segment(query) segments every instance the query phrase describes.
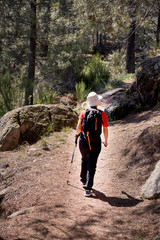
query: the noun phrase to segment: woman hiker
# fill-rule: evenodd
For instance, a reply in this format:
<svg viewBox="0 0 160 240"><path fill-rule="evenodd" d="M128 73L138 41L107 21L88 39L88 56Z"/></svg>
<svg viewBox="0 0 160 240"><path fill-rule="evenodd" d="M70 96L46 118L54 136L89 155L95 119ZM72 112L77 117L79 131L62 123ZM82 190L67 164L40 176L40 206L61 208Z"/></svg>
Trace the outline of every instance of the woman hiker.
<svg viewBox="0 0 160 240"><path fill-rule="evenodd" d="M101 139L100 134L101 136L102 127L103 125L104 144L107 148L108 142L107 144L108 138L108 123L106 114L102 111L97 108L102 98L103 97L98 95L94 92L90 92L87 97L87 99L88 109L82 111L80 115L79 116L79 120L77 126L76 137L80 134L79 144L79 148L81 153L82 158L81 159L81 166L80 179L85 190L85 196L88 197L92 195L92 190L97 161L99 155L101 150Z"/></svg>

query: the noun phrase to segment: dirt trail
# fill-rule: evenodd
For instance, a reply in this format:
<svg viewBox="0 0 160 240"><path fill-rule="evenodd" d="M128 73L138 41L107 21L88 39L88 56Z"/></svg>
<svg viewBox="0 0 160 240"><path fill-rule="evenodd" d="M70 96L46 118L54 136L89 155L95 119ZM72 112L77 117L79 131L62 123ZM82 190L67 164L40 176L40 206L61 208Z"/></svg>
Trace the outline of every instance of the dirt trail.
<svg viewBox="0 0 160 240"><path fill-rule="evenodd" d="M156 219L151 212L146 211L151 205L150 201L146 201L142 202L139 198L140 186L134 180L135 172L128 176L123 173L127 170L126 163L127 160L122 158L122 154L133 132L129 132L130 126L119 124L114 124L109 127L109 143L108 148L103 147L99 158L95 177L94 192L94 196L89 198L84 197L84 191L79 181L80 163L80 154L78 148L76 149L74 161L71 167L71 175L68 174L72 152L74 147L73 142L75 131L72 131L71 135L67 138L67 143L61 148L59 153L52 151L43 155L43 158L36 158L34 166L33 172L24 173L19 186L14 186L10 188L13 195L14 189L18 195L18 189L23 189L24 186L30 184L29 190L21 192L23 199L16 202L15 196L12 195L15 206L19 205L20 209L26 206L34 206L34 210L24 215L20 215L11 219L3 219L3 225L1 222L1 237L6 240L26 240L39 239L43 240L64 239L84 240L88 239L99 240L138 240L142 239L149 240L153 240L158 233L159 229L157 227ZM28 166L30 162L33 168L33 160L27 160ZM69 179L69 185L66 184Z"/></svg>
<svg viewBox="0 0 160 240"><path fill-rule="evenodd" d="M94 193L92 197L88 198L84 197L84 190L81 185L79 180L80 166L80 153L78 147L76 148L75 155L70 174L68 173L72 154L74 147L74 141L75 129L70 133L65 144L61 144L57 147L54 143L54 137L52 134L48 139L50 151L43 151L40 156L29 154L33 148L38 149L39 143L28 147L28 149L21 153L2 153L1 159L8 157L9 163L13 169L16 168L16 173L13 181L9 188L9 192L2 203L2 209L10 206L10 213L24 208L33 206L34 210L25 214L9 219L4 215L3 210L0 216L0 239L7 240L52 240L56 239L77 240L152 240L159 234L159 229L160 201L143 201L139 198L141 185L137 180L137 173L135 169L128 171L128 164L131 160L125 151L133 140L137 138L143 129L148 126L157 121L157 116L150 118L145 113L140 116L132 115L122 121L109 123L109 143L107 149L103 146L98 161L94 185ZM67 186L67 180L69 180L69 184Z"/></svg>
<svg viewBox="0 0 160 240"><path fill-rule="evenodd" d="M155 229L148 231L148 227L152 224L153 218L147 218L146 214L144 210L151 203L142 201L139 197L140 190L140 186L134 182L134 172L132 176L123 177L123 173L127 170L126 163L126 159L122 159L122 154L128 143L129 134L128 129L124 130L121 125L117 127L113 125L109 127L109 144L107 150L104 146L100 155L97 167L97 171L95 176L94 193L93 198L84 198L84 191L81 187L79 180L80 165L79 161L80 157L79 151L77 151L70 178L70 184L68 188L68 193L66 205L67 215L70 216L71 224L67 227L71 227L68 233L71 238L69 239L107 239L111 240L120 239L131 239L135 240L146 239L153 239L153 232Z"/></svg>

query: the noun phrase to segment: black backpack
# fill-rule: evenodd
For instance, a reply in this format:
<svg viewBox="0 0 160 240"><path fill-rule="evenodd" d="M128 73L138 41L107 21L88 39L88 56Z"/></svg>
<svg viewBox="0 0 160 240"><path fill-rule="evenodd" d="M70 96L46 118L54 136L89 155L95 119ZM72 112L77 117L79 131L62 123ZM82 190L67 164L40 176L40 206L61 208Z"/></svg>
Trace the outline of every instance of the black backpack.
<svg viewBox="0 0 160 240"><path fill-rule="evenodd" d="M84 117L82 120L82 125L83 133L85 138L88 139L88 142L94 142L98 140L101 134L102 130L102 111L98 109L86 109Z"/></svg>

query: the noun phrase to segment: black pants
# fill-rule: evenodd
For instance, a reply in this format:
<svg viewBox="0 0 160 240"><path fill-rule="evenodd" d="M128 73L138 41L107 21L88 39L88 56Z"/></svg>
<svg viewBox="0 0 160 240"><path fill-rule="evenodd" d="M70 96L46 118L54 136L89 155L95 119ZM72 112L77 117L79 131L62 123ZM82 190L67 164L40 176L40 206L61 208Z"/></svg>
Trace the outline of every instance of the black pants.
<svg viewBox="0 0 160 240"><path fill-rule="evenodd" d="M91 142L91 151L89 148L88 142L83 136L83 134L81 134L79 141L79 148L82 156L81 161L81 167L80 180L84 183L86 183L86 189L91 190L94 182L94 176L95 174L98 157L100 153L101 149L101 141L100 137L96 142Z"/></svg>

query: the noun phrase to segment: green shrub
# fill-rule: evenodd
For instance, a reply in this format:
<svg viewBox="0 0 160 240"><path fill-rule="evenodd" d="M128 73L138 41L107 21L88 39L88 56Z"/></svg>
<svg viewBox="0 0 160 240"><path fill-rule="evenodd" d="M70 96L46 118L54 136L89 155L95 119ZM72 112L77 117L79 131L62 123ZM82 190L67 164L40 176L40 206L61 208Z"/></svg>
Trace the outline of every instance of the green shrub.
<svg viewBox="0 0 160 240"><path fill-rule="evenodd" d="M135 74L131 73L130 74L126 73L125 74L121 74L118 76L117 77L115 80L123 82L125 82L129 80L131 80L135 78Z"/></svg>
<svg viewBox="0 0 160 240"><path fill-rule="evenodd" d="M105 88L107 90L112 89L116 87L120 87L124 84L123 83L121 80L115 79L110 81L109 81Z"/></svg>
<svg viewBox="0 0 160 240"><path fill-rule="evenodd" d="M40 143L43 150L49 150L48 143L48 141L43 137L41 137L41 142Z"/></svg>
<svg viewBox="0 0 160 240"><path fill-rule="evenodd" d="M56 122L50 122L48 126L47 125L46 133L49 134L52 132L54 132L56 129Z"/></svg>
<svg viewBox="0 0 160 240"><path fill-rule="evenodd" d="M89 92L89 88L87 91L86 86L86 84L82 81L78 83L77 83L75 87L76 89L76 99L80 102L81 102L85 99Z"/></svg>
<svg viewBox="0 0 160 240"><path fill-rule="evenodd" d="M95 55L91 58L87 60L86 61L80 75L84 82L85 82L86 86L92 90L100 90L101 88L106 86L107 82L108 82L110 77L110 73L104 62L101 59L101 55L97 54L98 55Z"/></svg>
<svg viewBox="0 0 160 240"><path fill-rule="evenodd" d="M48 104L52 103L53 99L56 94L52 89L52 88L51 84L41 85L43 84L39 85L37 90L35 94L34 100L34 104Z"/></svg>
<svg viewBox="0 0 160 240"><path fill-rule="evenodd" d="M72 129L71 127L63 127L61 131L61 132L66 133L70 132Z"/></svg>
<svg viewBox="0 0 160 240"><path fill-rule="evenodd" d="M22 80L23 76L20 76L20 77L12 75L8 72L4 74L0 74L0 116L1 116L7 112L17 107L22 106L24 97L24 89L22 85Z"/></svg>
<svg viewBox="0 0 160 240"><path fill-rule="evenodd" d="M110 79L110 80L107 85L106 88L106 90L111 89L117 87L121 87L125 82L134 78L135 78L135 74L121 74L114 79Z"/></svg>
<svg viewBox="0 0 160 240"><path fill-rule="evenodd" d="M107 65L109 69L111 74L111 78L114 79L118 76L122 74L125 74L126 72L126 55L124 50L122 49L123 50L119 51L118 50L113 52L113 53L108 55L107 59L106 64Z"/></svg>

